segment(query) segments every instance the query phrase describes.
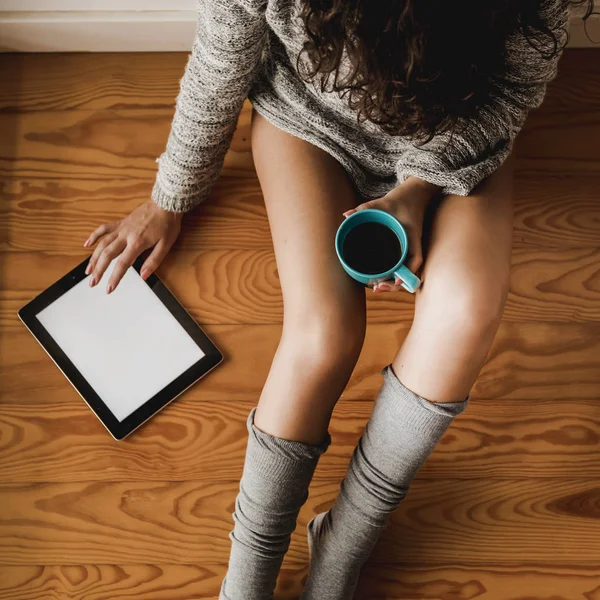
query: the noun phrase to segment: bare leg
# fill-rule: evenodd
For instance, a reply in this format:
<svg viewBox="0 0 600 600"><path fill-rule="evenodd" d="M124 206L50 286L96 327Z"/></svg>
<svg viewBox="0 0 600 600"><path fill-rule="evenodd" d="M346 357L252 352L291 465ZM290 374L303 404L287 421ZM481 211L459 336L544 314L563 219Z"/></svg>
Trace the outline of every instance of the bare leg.
<svg viewBox="0 0 600 600"><path fill-rule="evenodd" d="M508 289L511 253L513 208L512 181L513 160L511 158L468 197L448 196L443 199L434 216L430 242L423 272L423 285L417 296L414 321L408 336L393 362L394 372L407 388L430 401L447 402L464 399L468 394L483 365L499 325Z"/></svg>
<svg viewBox="0 0 600 600"><path fill-rule="evenodd" d="M284 300L283 334L256 411L248 419L249 436L243 475L233 514L235 526L231 533L232 547L228 571L221 590L221 600L271 600L279 570L317 462L329 443L327 430L332 410L354 367L364 340L365 326L365 290L345 274L336 256L334 245L336 229L343 218L342 213L357 204L351 185L339 164L323 151L281 131L255 113L252 130L253 154L268 213Z"/></svg>
<svg viewBox="0 0 600 600"><path fill-rule="evenodd" d="M256 411L255 422L258 428L272 435L314 444L322 439L328 425L332 411L352 372L364 341L365 323L365 289L344 273L335 252L334 243L336 230L343 219L342 213L358 203L348 178L340 165L327 153L280 130L255 113L253 118L252 139L254 160L264 196L272 234L284 303L284 321L282 337Z"/></svg>
<svg viewBox="0 0 600 600"><path fill-rule="evenodd" d="M355 450L339 494L331 510L316 517L309 525L311 564L303 600L348 600L352 598L360 570L370 554L389 518L407 492L411 481L455 417L467 406L466 397L484 361L499 323L507 291L510 260L512 213L511 168L509 164L504 166L467 198L452 196L443 199L434 216L432 236L423 276L424 284L418 296L413 326L392 367L384 369L384 381L365 431Z"/></svg>

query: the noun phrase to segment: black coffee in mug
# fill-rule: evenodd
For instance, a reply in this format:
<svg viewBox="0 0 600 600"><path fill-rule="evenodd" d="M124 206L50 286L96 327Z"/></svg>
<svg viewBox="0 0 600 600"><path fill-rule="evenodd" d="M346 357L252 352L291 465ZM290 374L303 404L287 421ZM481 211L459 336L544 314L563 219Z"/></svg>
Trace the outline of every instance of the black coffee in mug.
<svg viewBox="0 0 600 600"><path fill-rule="evenodd" d="M377 222L365 222L357 225L348 232L344 240L342 250L344 259L349 266L356 271L366 274L379 274L390 270L402 259L402 249L400 241L396 233L385 225Z"/></svg>

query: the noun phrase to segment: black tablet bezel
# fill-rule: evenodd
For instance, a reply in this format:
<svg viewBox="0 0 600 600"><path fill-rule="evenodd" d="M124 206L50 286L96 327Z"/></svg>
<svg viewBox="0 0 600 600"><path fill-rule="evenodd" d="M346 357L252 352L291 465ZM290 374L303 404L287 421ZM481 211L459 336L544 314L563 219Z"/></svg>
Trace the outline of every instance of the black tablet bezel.
<svg viewBox="0 0 600 600"><path fill-rule="evenodd" d="M70 289L87 277L85 270L90 259L89 257L18 311L18 316L115 439L121 440L128 435L207 373L223 360L223 355L154 272L144 281L152 290L204 353L203 357L168 385L122 421L118 420L44 327L36 315ZM141 255L132 266L139 274L145 259L145 255Z"/></svg>

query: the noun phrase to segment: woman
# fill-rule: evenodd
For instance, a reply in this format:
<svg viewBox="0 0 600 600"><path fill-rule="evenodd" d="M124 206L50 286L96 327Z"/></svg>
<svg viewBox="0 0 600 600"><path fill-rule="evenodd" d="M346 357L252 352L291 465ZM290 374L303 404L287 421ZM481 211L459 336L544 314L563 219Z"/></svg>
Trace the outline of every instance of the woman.
<svg viewBox="0 0 600 600"><path fill-rule="evenodd" d="M154 246L141 271L144 278L158 267L179 233L182 216L206 197L219 172L245 97L253 102L252 149L270 223L284 300L283 333L257 407L249 414L247 454L235 508L229 569L222 585L221 599L271 599L281 563L318 460L329 444L328 426L332 411L355 366L365 335L365 289L345 274L335 254L333 239L342 217L371 206L393 213L408 229L412 270L422 269L423 286L417 294L413 326L392 363L383 369L383 383L367 426L355 450L334 506L308 524L311 559L304 600L352 599L359 574L389 516L407 492L408 485L456 415L463 411L498 327L508 287L511 246L512 207L510 149L530 109L540 105L565 41L567 3L561 0L465 0L461 2L394 0L384 3L353 0L200 0L197 37L182 83L166 152L161 157L152 199L123 220L99 227L85 244L99 242L89 264L94 286L113 259L118 259L107 288L109 293L142 250ZM421 236L425 212L435 206L424 266ZM373 292L398 291L398 282L378 283Z"/></svg>

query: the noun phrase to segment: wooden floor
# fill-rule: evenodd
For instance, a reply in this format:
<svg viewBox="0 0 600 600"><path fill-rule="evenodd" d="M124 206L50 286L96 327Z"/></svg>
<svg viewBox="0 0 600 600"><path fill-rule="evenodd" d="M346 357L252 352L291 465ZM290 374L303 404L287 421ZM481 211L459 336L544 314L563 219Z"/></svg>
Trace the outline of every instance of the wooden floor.
<svg viewBox="0 0 600 600"><path fill-rule="evenodd" d="M221 179L211 200L186 218L181 238L158 273L225 352L227 362L124 442L114 442L16 316L17 310L89 254L81 247L88 234L102 222L121 218L148 197L168 131L185 55L44 55L0 56L0 599L175 600L216 597L226 567L232 511L245 448L245 416L257 400L281 331L282 301L266 216L249 149L249 111L245 108ZM543 108L532 115L519 141L512 290L490 359L475 387L469 411L456 421L419 475L365 570L359 599L469 600L600 599L600 50L567 51ZM312 515L330 505L379 387L381 367L389 362L410 326L413 303L409 294L369 296L369 325L365 349L331 424L333 444L320 464L280 579L278 599L297 599L307 568L305 525Z"/></svg>

